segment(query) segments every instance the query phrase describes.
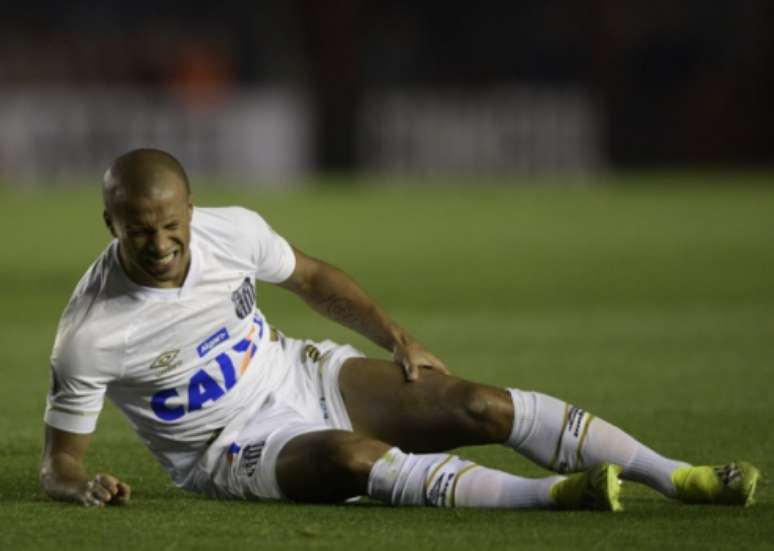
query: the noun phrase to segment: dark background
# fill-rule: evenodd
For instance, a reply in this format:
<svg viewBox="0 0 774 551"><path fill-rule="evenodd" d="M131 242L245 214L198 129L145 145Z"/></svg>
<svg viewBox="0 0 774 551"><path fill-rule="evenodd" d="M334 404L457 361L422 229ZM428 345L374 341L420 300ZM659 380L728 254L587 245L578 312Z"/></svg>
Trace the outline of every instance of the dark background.
<svg viewBox="0 0 774 551"><path fill-rule="evenodd" d="M314 162L321 170L357 170L355 109L369 90L384 87L430 86L453 90L479 90L505 83L532 83L555 87L578 86L591 92L603 112L605 154L611 167L676 166L756 166L771 165L774 122L770 101L774 94L774 4L769 0L685 0L681 2L596 0L581 2L571 0L467 3L395 1L391 2L361 2L354 0L311 1L135 2L115 3L78 0L63 2L35 1L4 4L0 21L0 81L6 85L45 84L129 84L162 88L190 102L211 102L235 87L287 81L308 90L314 107L315 127Z"/></svg>

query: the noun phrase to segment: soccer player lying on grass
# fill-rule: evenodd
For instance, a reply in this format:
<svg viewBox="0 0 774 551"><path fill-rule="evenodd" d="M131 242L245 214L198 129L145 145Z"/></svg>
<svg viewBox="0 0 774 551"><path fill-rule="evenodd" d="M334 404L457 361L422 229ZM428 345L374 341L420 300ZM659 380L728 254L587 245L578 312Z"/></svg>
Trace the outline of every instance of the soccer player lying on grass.
<svg viewBox="0 0 774 551"><path fill-rule="evenodd" d="M107 473L89 477L82 463L106 393L116 404L178 486L217 498L282 499L305 502L334 502L365 494L385 503L399 505L620 510L618 477L643 483L669 497L688 503L751 504L759 472L743 461L719 467L694 466L659 455L618 428L580 408L538 392L490 387L451 376L444 364L402 329L343 271L301 253L273 231L259 215L243 208L193 208L185 169L169 154L155 150L134 150L118 158L104 175L104 220L114 239L81 279L61 319L52 355L52 381L45 417L45 442L40 478L50 497L98 506L128 502L130 485ZM351 346L287 338L271 326L256 304L255 281L274 283L294 292L318 312L361 333L392 353L393 362L365 358ZM558 475L531 480L481 466L442 452L462 445L504 444Z"/></svg>

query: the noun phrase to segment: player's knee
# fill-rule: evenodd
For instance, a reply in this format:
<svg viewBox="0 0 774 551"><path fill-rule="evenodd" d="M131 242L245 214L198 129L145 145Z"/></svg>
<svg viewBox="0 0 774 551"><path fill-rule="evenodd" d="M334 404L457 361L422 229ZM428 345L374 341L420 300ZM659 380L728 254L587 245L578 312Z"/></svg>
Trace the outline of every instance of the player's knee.
<svg viewBox="0 0 774 551"><path fill-rule="evenodd" d="M466 422L471 424L478 433L490 435L494 439L499 439L502 433L509 430L512 423L512 414L509 410L510 405L492 389L482 386L468 383L462 389L460 402L462 413L465 417Z"/></svg>
<svg viewBox="0 0 774 551"><path fill-rule="evenodd" d="M480 387L473 385L469 385L465 390L463 403L466 414L472 418L477 420L486 419L490 409L486 394Z"/></svg>

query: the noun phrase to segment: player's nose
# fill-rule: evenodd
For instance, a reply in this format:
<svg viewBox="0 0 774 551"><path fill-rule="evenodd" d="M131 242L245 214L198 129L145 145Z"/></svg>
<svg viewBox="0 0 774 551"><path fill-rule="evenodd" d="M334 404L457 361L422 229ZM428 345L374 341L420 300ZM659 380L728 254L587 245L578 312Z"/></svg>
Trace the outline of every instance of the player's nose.
<svg viewBox="0 0 774 551"><path fill-rule="evenodd" d="M148 245L149 251L155 255L160 256L164 256L172 251L173 243L171 239L163 232L155 232Z"/></svg>

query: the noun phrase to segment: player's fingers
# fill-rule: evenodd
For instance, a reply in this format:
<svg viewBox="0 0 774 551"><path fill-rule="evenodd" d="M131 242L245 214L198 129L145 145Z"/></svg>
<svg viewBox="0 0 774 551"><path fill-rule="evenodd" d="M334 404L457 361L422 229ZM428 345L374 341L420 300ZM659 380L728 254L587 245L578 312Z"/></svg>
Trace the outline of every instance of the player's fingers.
<svg viewBox="0 0 774 551"><path fill-rule="evenodd" d="M444 363L438 358L434 355L428 352L425 352L418 363L423 367L446 375L450 374L450 371Z"/></svg>
<svg viewBox="0 0 774 551"><path fill-rule="evenodd" d="M436 357L431 355L430 368L443 374L449 375L450 371L446 365L440 359Z"/></svg>
<svg viewBox="0 0 774 551"><path fill-rule="evenodd" d="M408 359L404 359L401 363L403 368L405 377L408 382L413 382L417 380L419 376L418 367L410 362Z"/></svg>
<svg viewBox="0 0 774 551"><path fill-rule="evenodd" d="M119 480L108 474L100 473L95 476L95 482L103 487L109 491L112 497L118 493L118 486Z"/></svg>
<svg viewBox="0 0 774 551"><path fill-rule="evenodd" d="M436 372L446 375L450 375L451 373L450 371L445 365L441 364L431 364L426 366L429 369Z"/></svg>
<svg viewBox="0 0 774 551"><path fill-rule="evenodd" d="M87 507L101 507L105 505L99 498L95 497L91 491L87 490L80 496L80 500L81 504Z"/></svg>
<svg viewBox="0 0 774 551"><path fill-rule="evenodd" d="M109 490L103 486L99 484L94 484L91 490L91 494L98 499L104 503L109 502L113 496Z"/></svg>
<svg viewBox="0 0 774 551"><path fill-rule="evenodd" d="M105 503L110 500L111 496L109 491L94 480L90 480L86 487L86 488L81 497L81 502L87 506L104 506Z"/></svg>
<svg viewBox="0 0 774 551"><path fill-rule="evenodd" d="M81 501L82 504L87 507L102 507L106 504L99 499L90 494L82 496Z"/></svg>
<svg viewBox="0 0 774 551"><path fill-rule="evenodd" d="M119 505L124 505L128 503L130 499L131 495L131 489L129 485L123 482L118 481L117 486L117 493L110 502Z"/></svg>

